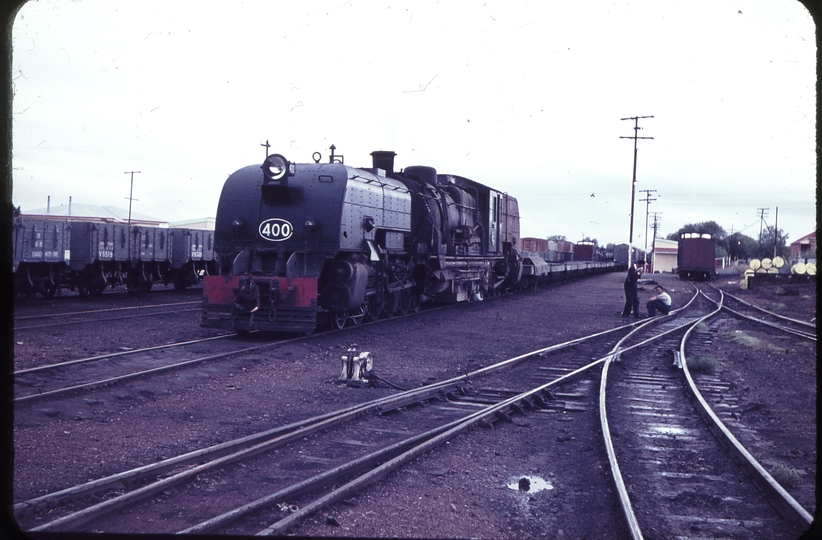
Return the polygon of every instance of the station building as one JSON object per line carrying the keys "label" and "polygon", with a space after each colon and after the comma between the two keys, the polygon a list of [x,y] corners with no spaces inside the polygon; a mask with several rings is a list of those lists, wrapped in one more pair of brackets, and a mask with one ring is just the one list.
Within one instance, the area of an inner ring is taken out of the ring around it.
{"label": "station building", "polygon": [[802,237],[790,244],[791,260],[798,260],[810,258],[816,258],[816,233],[815,231]]}

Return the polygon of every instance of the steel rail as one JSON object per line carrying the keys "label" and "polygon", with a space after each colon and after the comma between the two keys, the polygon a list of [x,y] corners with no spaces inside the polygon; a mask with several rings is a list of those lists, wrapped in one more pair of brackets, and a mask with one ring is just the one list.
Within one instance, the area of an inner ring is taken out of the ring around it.
{"label": "steel rail", "polygon": [[[741,318],[799,337],[813,341],[817,341],[817,335],[794,329],[750,316],[729,307],[722,302],[722,308],[731,313]],[[743,301],[743,304],[768,314],[768,315],[802,325],[808,326],[807,323],[778,315]],[[716,300],[714,300],[702,292],[703,296],[713,303],[719,305]],[[725,295],[732,296],[717,288],[721,295]]]}
{"label": "steel rail", "polygon": [[[238,351],[226,352],[167,365],[119,376],[44,392],[35,393],[12,399],[15,404],[73,392],[111,386],[123,381],[189,365],[261,349],[281,345],[306,338],[297,338],[293,340],[289,340],[247,348]],[[530,352],[485,368],[480,369],[455,379],[461,379],[465,377],[478,376],[501,369],[535,355],[541,354],[579,343],[612,332],[621,330],[626,327],[618,327],[606,331],[575,339],[571,341]]]}
{"label": "steel rail", "polygon": [[606,398],[607,378],[609,367],[612,361],[617,360],[622,353],[648,343],[672,332],[680,330],[685,326],[698,324],[692,321],[639,343],[622,349],[623,343],[640,330],[654,322],[660,321],[676,313],[685,309],[692,304],[699,295],[699,290],[695,288],[694,294],[690,301],[682,308],[671,311],[668,315],[649,320],[648,322],[638,327],[620,340],[605,359],[601,375],[599,398],[599,408],[601,427],[607,456],[617,492],[620,506],[627,526],[633,540],[641,540],[643,536],[630,499],[619,465],[612,439],[607,416]]}
{"label": "steel rail", "polygon": [[270,506],[281,500],[306,494],[338,481],[347,475],[355,474],[364,468],[372,468],[384,460],[391,459],[408,448],[425,441],[445,431],[462,423],[465,419],[460,419],[406,439],[326,471],[265,496],[251,502],[180,531],[175,534],[200,534],[207,533],[233,522],[251,513]]}
{"label": "steel rail", "polygon": [[758,323],[784,332],[790,334],[810,340],[815,342],[817,339],[816,335],[796,330],[777,324],[751,317],[740,312],[724,306],[724,309],[739,317],[753,321]]}
{"label": "steel rail", "polygon": [[190,365],[227,357],[262,349],[276,345],[276,344],[265,344],[238,350],[225,352],[197,358],[140,371],[96,381],[76,385],[19,397],[13,399],[13,403],[21,403],[47,397],[51,397],[76,391],[93,389],[111,386],[120,382]]}
{"label": "steel rail", "polygon": [[[456,422],[435,429],[425,434],[430,436],[418,444],[413,445],[408,450],[371,470],[367,473],[354,479],[294,512],[285,518],[256,533],[257,537],[284,533],[294,526],[301,520],[324,507],[338,501],[384,477],[399,467],[459,434],[477,425],[488,418],[495,418],[498,412],[547,389],[570,379],[604,362],[606,358],[601,358],[540,386],[516,395],[477,411]],[[276,501],[275,493],[251,503],[255,510]],[[213,520],[234,519],[238,518],[230,512],[223,516],[219,516]],[[287,489],[297,489],[302,484],[296,484]],[[314,481],[323,475],[305,481]]]}
{"label": "steel rail", "polygon": [[172,311],[155,312],[147,313],[140,313],[132,315],[127,315],[116,317],[112,317],[101,320],[99,319],[76,320],[68,321],[59,321],[48,324],[43,324],[23,326],[15,326],[14,330],[17,331],[51,327],[64,325],[77,324],[88,324],[100,322],[104,320],[105,322],[117,320],[122,320],[159,315],[183,313],[191,311],[197,311],[201,308],[190,308],[188,309],[184,309]]}
{"label": "steel rail", "polygon": [[142,348],[101,355],[40,366],[14,371],[13,376],[15,376],[73,365],[90,362],[121,356],[146,352],[154,350],[159,350],[181,346],[196,344],[213,340],[229,338],[237,334],[221,334],[221,335],[200,339]]}
{"label": "steel rail", "polygon": [[211,459],[225,455],[230,452],[250,446],[257,443],[282,434],[291,432],[302,427],[328,418],[338,414],[360,409],[363,405],[357,405],[341,410],[312,417],[296,422],[201,449],[112,475],[15,504],[13,508],[14,515],[23,515],[30,510],[35,510],[42,507],[52,507],[58,505],[60,501],[90,494],[115,486],[122,484],[124,480],[140,481],[150,476],[162,474],[176,467],[182,467],[203,459]]}
{"label": "steel rail", "polygon": [[[378,480],[405,463],[487,418],[495,416],[497,412],[571,378],[613,358],[613,350],[608,355],[536,388],[519,394],[493,405],[484,408],[463,419],[458,425],[428,440],[381,465],[367,474],[355,479],[255,534],[260,536],[284,533],[305,517],[353,493]],[[271,504],[277,500],[276,493],[245,506],[248,506],[211,519],[215,526],[240,518],[237,514],[244,511],[249,512]],[[202,530],[187,530],[182,532],[203,532],[214,528],[204,522]],[[296,484],[287,490],[302,488],[302,484]],[[643,323],[642,327],[657,321],[654,319]],[[688,305],[697,297],[696,293]],[[633,326],[638,323],[633,323],[627,326]]]}
{"label": "steel rail", "polygon": [[[122,483],[126,479],[140,479],[208,458],[214,460],[196,467],[190,468],[162,481],[147,485],[136,495],[130,492],[89,508],[75,518],[67,516],[58,523],[52,522],[44,524],[33,530],[47,530],[54,526],[66,526],[76,519],[87,521],[96,517],[92,512],[104,513],[132,503],[135,499],[147,497],[166,488],[169,484],[180,482],[193,475],[243,457],[249,457],[249,448],[261,452],[287,442],[352,418],[371,412],[378,412],[444,394],[446,388],[453,388],[474,378],[510,367],[530,357],[563,349],[625,328],[619,327],[533,351],[454,378],[350,407],[249,436],[178,456],[173,458],[106,477],[15,504],[12,511],[16,514],[44,506],[56,506],[60,501],[103,490]],[[240,352],[271,346],[276,344],[267,344]],[[225,356],[239,353],[233,352],[215,356]],[[196,359],[186,363],[204,360]]]}
{"label": "steel rail", "polygon": [[188,301],[186,302],[180,302],[160,304],[149,304],[134,306],[130,306],[111,308],[60,313],[53,313],[42,315],[36,315],[15,317],[14,321],[40,319],[44,318],[90,314],[139,309],[143,309],[157,307],[164,307],[195,304],[202,304],[202,301]]}
{"label": "steel rail", "polygon": [[718,288],[711,284],[707,284],[711,287],[738,302],[774,317],[798,324],[816,330],[816,324],[809,322],[796,319],[781,315],[765,309],[759,306],[757,306],[742,299]]}
{"label": "steel rail", "polygon": [[[805,526],[810,526],[813,520],[812,515],[799,504],[765,469],[738,440],[716,414],[701,394],[689,372],[685,355],[685,343],[692,329],[686,333],[681,342],[680,353],[682,360],[682,370],[690,389],[696,400],[701,413],[708,419],[712,431],[734,455],[738,458],[753,477],[757,484],[774,500],[784,516],[793,521]],[[704,318],[706,319],[715,315],[718,310]],[[723,291],[719,293],[724,296]],[[720,303],[724,302],[722,297]]]}

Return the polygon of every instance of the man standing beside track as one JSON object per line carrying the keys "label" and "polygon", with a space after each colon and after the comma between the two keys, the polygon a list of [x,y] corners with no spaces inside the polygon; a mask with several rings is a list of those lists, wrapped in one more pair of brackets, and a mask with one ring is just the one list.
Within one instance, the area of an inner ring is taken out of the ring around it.
{"label": "man standing beside track", "polygon": [[645,261],[641,259],[629,267],[624,286],[626,301],[622,314],[623,317],[630,317],[632,310],[635,318],[640,318],[639,311],[639,302],[637,286],[637,282],[642,273],[645,265]]}

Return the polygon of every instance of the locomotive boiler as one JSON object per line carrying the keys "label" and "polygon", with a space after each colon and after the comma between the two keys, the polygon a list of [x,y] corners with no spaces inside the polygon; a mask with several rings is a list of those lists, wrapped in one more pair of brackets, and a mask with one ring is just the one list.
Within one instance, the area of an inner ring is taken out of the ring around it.
{"label": "locomotive boiler", "polygon": [[515,197],[460,176],[440,174],[433,167],[413,166],[394,172],[394,151],[372,151],[372,168],[347,167],[332,145],[329,163],[320,163],[319,153],[314,154],[314,163],[295,163],[278,154],[269,155],[262,165],[247,166],[227,177],[219,200],[214,234],[217,274],[204,278],[202,326],[246,332],[250,330],[308,332],[327,321],[333,328],[416,311],[423,302],[451,303],[479,299],[516,285],[522,277],[522,260],[519,254],[519,212]]}

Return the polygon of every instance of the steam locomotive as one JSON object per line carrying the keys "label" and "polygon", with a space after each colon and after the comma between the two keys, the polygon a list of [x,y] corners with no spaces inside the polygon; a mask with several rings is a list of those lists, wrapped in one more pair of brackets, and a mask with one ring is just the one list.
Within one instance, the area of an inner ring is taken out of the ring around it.
{"label": "steam locomotive", "polygon": [[416,311],[423,302],[450,303],[480,299],[516,286],[522,278],[523,264],[519,251],[520,232],[517,200],[505,193],[460,176],[441,174],[429,166],[413,166],[394,172],[394,151],[372,151],[372,168],[348,167],[332,145],[328,163],[320,163],[320,153],[313,154],[314,163],[295,163],[278,154],[269,155],[262,165],[249,165],[230,175],[224,184],[217,211],[214,236],[217,271],[203,280],[202,327],[247,332],[253,330],[309,333],[327,321],[334,328]]}

